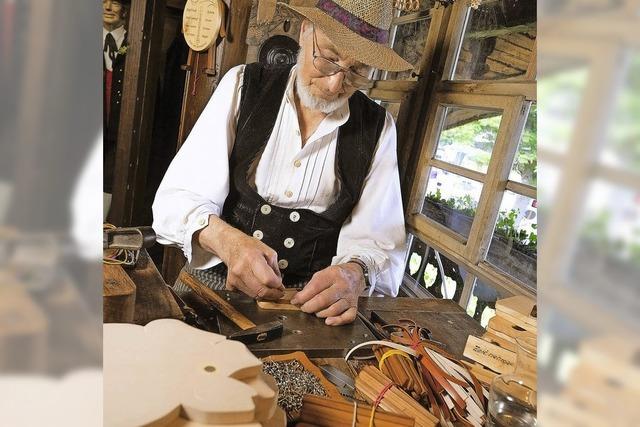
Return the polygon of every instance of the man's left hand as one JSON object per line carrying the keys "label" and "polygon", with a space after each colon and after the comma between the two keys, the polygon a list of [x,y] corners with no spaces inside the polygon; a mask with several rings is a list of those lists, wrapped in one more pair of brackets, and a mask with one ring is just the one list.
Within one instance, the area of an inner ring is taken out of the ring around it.
{"label": "man's left hand", "polygon": [[303,290],[297,293],[291,301],[292,304],[301,305],[301,311],[308,313],[315,313],[317,317],[325,318],[325,324],[333,326],[341,325],[353,322],[357,315],[358,298],[366,287],[363,270],[357,263],[346,263],[328,267],[315,273],[311,279],[305,286]]}

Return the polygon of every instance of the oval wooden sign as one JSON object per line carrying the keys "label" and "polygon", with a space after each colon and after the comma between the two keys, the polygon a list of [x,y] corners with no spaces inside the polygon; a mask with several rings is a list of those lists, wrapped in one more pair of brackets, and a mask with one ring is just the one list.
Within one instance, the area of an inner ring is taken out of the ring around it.
{"label": "oval wooden sign", "polygon": [[188,0],[185,6],[183,16],[183,32],[187,43],[192,50],[197,51],[203,51],[208,49],[215,44],[221,25],[221,3],[217,0]]}

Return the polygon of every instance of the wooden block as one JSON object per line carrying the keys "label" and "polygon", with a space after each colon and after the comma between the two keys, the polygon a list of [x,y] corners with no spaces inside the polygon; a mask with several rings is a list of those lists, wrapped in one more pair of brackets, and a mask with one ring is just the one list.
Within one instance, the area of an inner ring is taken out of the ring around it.
{"label": "wooden block", "polygon": [[516,354],[486,341],[471,335],[468,338],[463,354],[466,357],[481,364],[498,373],[508,373],[513,372],[515,368]]}
{"label": "wooden block", "polygon": [[487,331],[482,337],[483,340],[490,342],[499,346],[509,351],[516,352],[516,344],[511,340],[505,338],[491,331]]}
{"label": "wooden block", "polygon": [[103,368],[104,374],[104,413],[105,425],[115,426],[147,425],[152,426],[169,425],[181,416],[189,421],[206,424],[250,424],[256,422],[257,407],[255,402],[269,397],[266,390],[255,391],[262,386],[253,387],[245,383],[262,374],[262,363],[241,343],[227,340],[224,336],[200,330],[173,319],[162,319],[151,322],[144,327],[132,324],[105,324],[103,336],[104,348]]}
{"label": "wooden block", "polygon": [[270,310],[283,310],[300,311],[300,307],[292,304],[290,302],[293,297],[298,291],[295,289],[286,289],[284,297],[276,301],[258,301],[257,304],[261,309]]}
{"label": "wooden block", "polygon": [[537,316],[534,317],[530,315],[536,305],[536,301],[525,296],[521,295],[503,299],[496,301],[496,312],[505,314],[519,320],[518,325],[524,327],[521,323],[522,323],[537,327]]}
{"label": "wooden block", "polygon": [[461,361],[476,378],[484,385],[489,386],[495,377],[499,374],[490,370],[483,366],[477,363],[473,363],[462,360]]}
{"label": "wooden block", "polygon": [[488,327],[489,330],[500,332],[505,335],[513,339],[518,338],[531,338],[536,339],[536,334],[510,322],[498,315],[496,315],[489,320]]}
{"label": "wooden block", "polygon": [[135,306],[136,286],[120,265],[115,265],[103,264],[103,323],[132,323],[134,316]]}

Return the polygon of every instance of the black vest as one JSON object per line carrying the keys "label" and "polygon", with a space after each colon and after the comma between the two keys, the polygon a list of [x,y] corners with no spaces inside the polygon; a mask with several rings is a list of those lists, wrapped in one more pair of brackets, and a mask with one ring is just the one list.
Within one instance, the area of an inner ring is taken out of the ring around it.
{"label": "black vest", "polygon": [[285,91],[291,67],[268,67],[255,62],[245,67],[235,142],[230,159],[230,190],[224,205],[222,218],[230,224],[248,234],[258,238],[277,252],[284,284],[289,285],[309,280],[314,273],[330,265],[335,254],[340,230],[359,200],[385,120],[385,110],[360,92],[356,92],[349,100],[350,118],[339,128],[336,152],[336,177],[340,181],[339,192],[334,202],[326,211],[319,213],[306,209],[289,209],[269,204],[254,190],[248,181],[250,166],[260,158],[272,132]]}

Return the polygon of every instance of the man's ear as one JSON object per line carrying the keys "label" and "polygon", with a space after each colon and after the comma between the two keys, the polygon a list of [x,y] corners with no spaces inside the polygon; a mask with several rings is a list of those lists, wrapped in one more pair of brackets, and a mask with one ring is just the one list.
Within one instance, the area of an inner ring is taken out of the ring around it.
{"label": "man's ear", "polygon": [[305,32],[311,31],[313,25],[312,22],[307,19],[303,19],[301,23],[300,29],[300,33],[299,38],[301,40]]}

